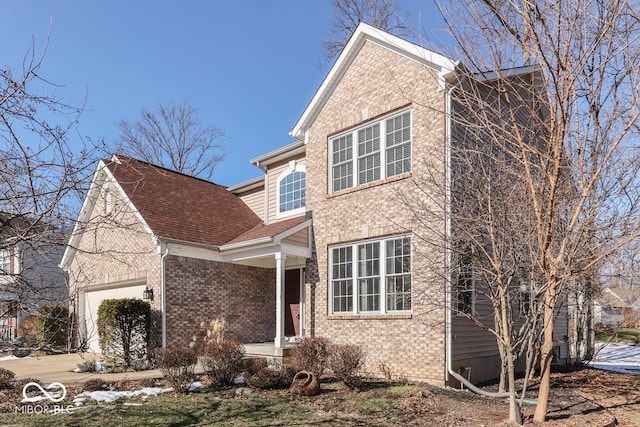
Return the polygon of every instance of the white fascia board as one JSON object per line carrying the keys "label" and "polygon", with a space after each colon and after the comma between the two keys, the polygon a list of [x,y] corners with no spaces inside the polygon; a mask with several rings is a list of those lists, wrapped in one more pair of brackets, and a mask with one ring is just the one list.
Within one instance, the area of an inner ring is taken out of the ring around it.
{"label": "white fascia board", "polygon": [[265,175],[260,176],[244,182],[228,187],[227,186],[227,191],[234,193],[242,193],[240,192],[256,189],[264,186]]}
{"label": "white fascia board", "polygon": [[[80,237],[79,226],[80,222],[88,220],[91,210],[95,207],[95,203],[99,195],[97,194],[105,183],[109,181],[114,183],[119,193],[124,201],[132,210],[137,218],[141,223],[146,232],[150,235],[155,245],[158,244],[157,238],[142,216],[131,201],[106,165],[104,161],[100,160],[91,182],[90,186],[73,229],[72,233],[62,258],[58,266],[63,269],[71,262],[72,256],[75,251],[75,247]],[[99,183],[98,177],[101,172],[105,172],[106,178]]]}
{"label": "white fascia board", "polygon": [[73,253],[75,253],[75,248],[80,235],[78,232],[79,224],[84,217],[88,216],[97,199],[97,195],[93,195],[97,191],[96,186],[102,186],[102,183],[97,184],[99,173],[107,167],[104,162],[100,160],[92,179],[88,190],[77,218],[75,222],[74,227],[58,267],[64,270],[71,261]]}
{"label": "white fascia board", "polygon": [[508,78],[513,76],[522,75],[526,75],[531,74],[537,71],[540,71],[540,67],[533,65],[526,66],[513,68],[502,69],[497,71],[481,72],[473,74],[475,79],[480,82],[491,81],[503,78]]}
{"label": "white fascia board", "polygon": [[296,141],[292,143],[257,157],[250,160],[250,163],[259,167],[264,165],[268,165],[280,160],[285,159],[292,156],[297,154],[304,153],[306,149],[305,144],[300,141]]}
{"label": "white fascia board", "polygon": [[120,194],[123,199],[143,226],[146,232],[149,234],[153,241],[154,245],[158,246],[158,240],[157,238],[143,217],[132,202],[124,190],[108,168],[105,166],[105,171],[107,175],[109,180],[114,183]]}
{"label": "white fascia board", "polygon": [[245,241],[220,246],[220,251],[227,252],[236,250],[252,246],[268,244],[273,243],[274,239],[269,236],[268,237],[264,237],[256,239]]}
{"label": "white fascia board", "polygon": [[190,258],[212,261],[225,262],[223,255],[221,255],[217,247],[207,247],[190,244],[186,242],[179,242],[168,240],[164,242],[169,248],[169,255],[180,256]]}
{"label": "white fascia board", "polygon": [[278,234],[273,237],[274,242],[279,244],[284,239],[292,235],[305,228],[310,227],[312,223],[312,219],[310,218],[303,222]]}
{"label": "white fascia board", "polygon": [[306,131],[324,104],[335,88],[365,42],[369,41],[394,52],[409,59],[431,68],[438,72],[441,77],[455,68],[457,63],[446,57],[364,23],[360,23],[356,29],[343,50],[309,103],[298,121],[289,134],[293,137],[306,142]]}
{"label": "white fascia board", "polygon": [[279,252],[280,252],[280,246],[272,243],[258,246],[251,248],[246,248],[242,250],[237,250],[225,253],[224,258],[226,262],[238,262],[252,259],[261,258],[268,256],[272,256]]}

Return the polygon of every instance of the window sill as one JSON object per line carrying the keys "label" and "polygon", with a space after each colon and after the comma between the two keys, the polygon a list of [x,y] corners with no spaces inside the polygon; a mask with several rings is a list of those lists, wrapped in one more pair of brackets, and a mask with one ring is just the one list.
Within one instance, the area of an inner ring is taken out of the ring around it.
{"label": "window sill", "polygon": [[403,180],[411,177],[413,173],[409,172],[405,172],[405,173],[395,176],[375,181],[346,189],[341,190],[327,194],[326,197],[330,199],[330,198],[337,197],[352,193],[358,191],[379,186]]}
{"label": "window sill", "polygon": [[393,320],[410,319],[414,316],[411,314],[369,314],[347,315],[334,315],[330,314],[328,317],[328,320]]}

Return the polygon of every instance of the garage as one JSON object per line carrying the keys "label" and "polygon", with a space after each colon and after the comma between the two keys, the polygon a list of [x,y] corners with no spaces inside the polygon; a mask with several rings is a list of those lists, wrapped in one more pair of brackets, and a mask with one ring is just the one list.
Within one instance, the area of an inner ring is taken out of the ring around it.
{"label": "garage", "polygon": [[81,328],[81,333],[87,340],[89,350],[98,353],[100,352],[99,338],[97,329],[98,309],[102,301],[109,299],[131,298],[142,299],[143,293],[147,284],[138,282],[127,286],[111,286],[108,288],[88,291],[83,293],[84,303],[80,306],[84,309],[80,319],[84,319],[84,329]]}

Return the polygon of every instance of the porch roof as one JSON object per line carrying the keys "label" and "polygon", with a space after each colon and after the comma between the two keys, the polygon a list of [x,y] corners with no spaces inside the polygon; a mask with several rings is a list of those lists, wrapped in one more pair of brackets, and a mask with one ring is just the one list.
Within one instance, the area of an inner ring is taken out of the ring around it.
{"label": "porch roof", "polygon": [[237,237],[225,243],[225,246],[252,242],[266,238],[272,239],[306,221],[308,219],[304,216],[303,216],[293,218],[266,225],[260,224],[243,233]]}

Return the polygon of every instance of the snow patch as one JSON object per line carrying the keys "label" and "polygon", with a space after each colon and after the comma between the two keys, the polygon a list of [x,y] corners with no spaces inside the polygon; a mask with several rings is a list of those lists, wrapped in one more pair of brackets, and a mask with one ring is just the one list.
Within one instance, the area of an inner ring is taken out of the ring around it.
{"label": "snow patch", "polygon": [[21,358],[19,358],[13,355],[10,355],[6,356],[0,357],[0,361],[6,361],[20,359],[31,358],[28,356]]}
{"label": "snow patch", "polygon": [[608,343],[598,342],[596,345],[596,359],[587,365],[593,368],[628,374],[636,374],[640,375],[640,347],[621,343]]}
{"label": "snow patch", "polygon": [[143,399],[153,396],[157,396],[163,393],[172,392],[173,388],[149,387],[134,391],[100,391],[84,392],[76,396],[73,401],[75,406],[82,406],[86,399],[91,399],[100,402],[112,403],[121,398],[126,398],[139,397]]}

